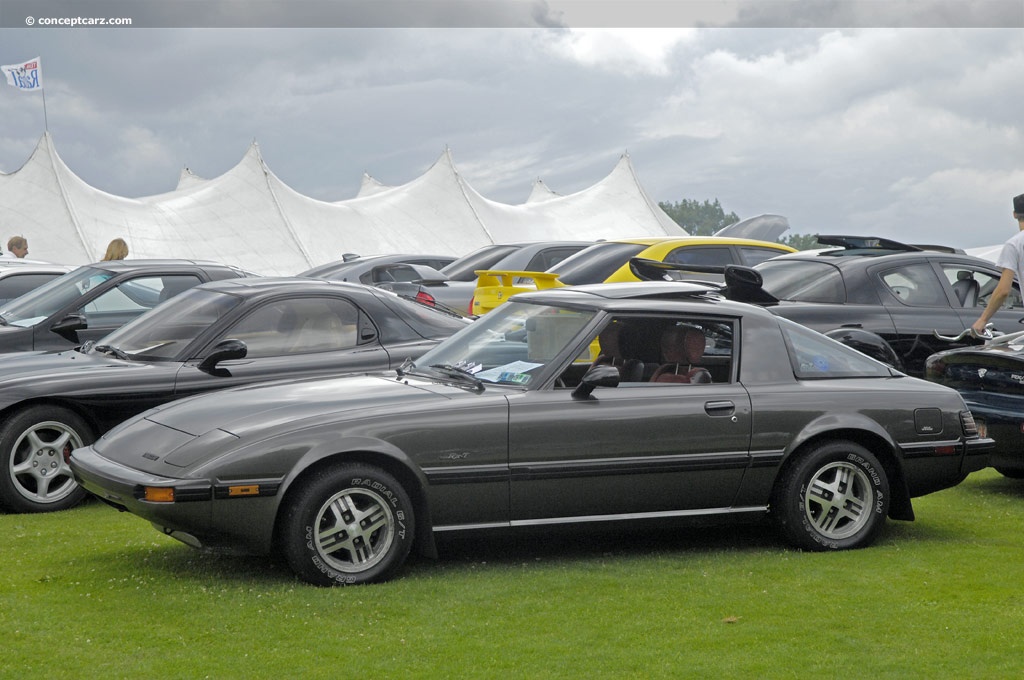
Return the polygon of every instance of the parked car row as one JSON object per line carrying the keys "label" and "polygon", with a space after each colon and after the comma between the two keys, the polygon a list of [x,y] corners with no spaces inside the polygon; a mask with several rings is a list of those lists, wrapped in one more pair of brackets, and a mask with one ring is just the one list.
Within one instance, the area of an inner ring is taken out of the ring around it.
{"label": "parked car row", "polygon": [[[165,533],[194,547],[250,554],[280,553],[302,579],[321,585],[374,582],[395,576],[413,547],[432,555],[436,533],[629,521],[660,523],[686,517],[771,515],[788,541],[808,551],[868,546],[887,518],[912,519],[911,498],[957,484],[971,471],[985,467],[991,441],[979,436],[962,397],[950,389],[907,376],[829,338],[751,305],[722,300],[715,285],[674,282],[588,285],[524,294],[471,324],[396,373],[254,385],[177,401],[129,419],[91,445],[72,451],[69,465],[84,487],[112,506],[141,516]],[[700,339],[681,348],[661,347],[662,361],[704,366],[712,378],[697,384],[624,375],[626,363],[654,358],[664,337],[684,329]],[[612,343],[598,339],[611,327],[618,327],[618,355],[599,363],[592,344],[613,355]]]}
{"label": "parked car row", "polygon": [[729,264],[753,265],[773,257],[794,252],[793,248],[782,244],[741,238],[709,236],[711,237],[655,238],[631,239],[596,243],[556,264],[543,270],[533,266],[522,268],[507,266],[484,268],[478,274],[472,299],[472,313],[479,315],[489,312],[513,295],[524,291],[572,285],[634,281],[638,280],[630,271],[629,262],[633,257],[678,264],[723,266]]}
{"label": "parked car row", "polygon": [[[971,342],[940,339],[973,323],[1000,275],[991,264],[952,250],[846,236],[822,238],[823,250],[799,253],[779,244],[725,237],[501,244],[455,259],[427,255],[351,256],[292,278],[262,278],[214,263],[127,261],[82,267],[0,306],[12,352],[0,360],[0,507],[16,513],[68,509],[89,493],[193,547],[247,554],[279,554],[303,580],[322,585],[376,582],[394,577],[412,550],[433,556],[438,533],[619,522],[664,523],[690,518],[759,516],[771,519],[788,542],[804,550],[833,550],[869,546],[887,519],[913,520],[912,498],[952,486],[990,463],[998,428],[991,416],[975,421],[972,402],[952,388],[919,379],[929,356]],[[997,322],[1008,328],[1021,321],[1019,288]]]}
{"label": "parked car row", "polygon": [[311,269],[298,275],[338,280],[349,280],[377,286],[430,305],[439,306],[467,315],[475,315],[473,299],[479,270],[494,268],[545,270],[593,244],[585,241],[547,241],[543,242],[519,242],[488,245],[437,268],[422,259],[411,256],[396,256],[389,258],[368,258],[361,264],[357,258]]}

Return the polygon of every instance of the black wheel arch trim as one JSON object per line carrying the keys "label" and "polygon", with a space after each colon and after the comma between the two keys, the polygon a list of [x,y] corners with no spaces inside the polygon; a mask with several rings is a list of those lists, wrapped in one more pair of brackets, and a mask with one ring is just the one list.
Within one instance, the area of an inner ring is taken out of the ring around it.
{"label": "black wheel arch trim", "polygon": [[906,482],[901,446],[894,441],[889,433],[871,418],[857,414],[850,414],[839,418],[832,415],[816,419],[807,424],[790,442],[779,470],[780,479],[788,464],[807,446],[823,440],[849,440],[864,446],[878,458],[889,478],[890,494],[889,518],[913,522],[914,514],[909,487]]}
{"label": "black wheel arch trim", "polygon": [[274,533],[276,539],[282,507],[290,492],[310,474],[323,467],[347,463],[363,463],[380,467],[395,477],[410,497],[417,520],[415,524],[415,549],[425,557],[436,558],[438,554],[432,528],[427,477],[421,468],[413,462],[403,450],[384,440],[368,437],[344,436],[336,439],[324,438],[313,445],[296,462],[280,484],[275,512]]}

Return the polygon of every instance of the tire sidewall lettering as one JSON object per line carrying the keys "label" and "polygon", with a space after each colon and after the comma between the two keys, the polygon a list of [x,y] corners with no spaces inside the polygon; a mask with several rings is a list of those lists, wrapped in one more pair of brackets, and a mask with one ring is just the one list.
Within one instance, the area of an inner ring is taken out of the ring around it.
{"label": "tire sidewall lettering", "polygon": [[[848,442],[849,446],[823,444],[809,451],[803,465],[796,467],[789,476],[791,485],[787,494],[788,500],[782,499],[777,520],[783,530],[798,547],[819,551],[832,551],[861,546],[871,541],[888,516],[888,482],[886,472],[879,462],[875,461],[871,452],[863,453],[855,443]],[[862,509],[871,519],[861,532],[846,536],[830,535],[819,528],[814,517],[807,510],[808,504],[814,501],[814,496],[811,492],[817,478],[829,467],[837,464],[855,470],[862,480],[868,494],[862,499],[866,504]]]}
{"label": "tire sidewall lettering", "polygon": [[846,460],[864,469],[868,475],[876,489],[881,488],[881,480],[879,474],[871,464],[860,456],[854,453],[848,453],[846,459]]}
{"label": "tire sidewall lettering", "polygon": [[[379,470],[363,464],[352,464],[349,472],[328,469],[302,486],[288,512],[291,516],[291,543],[286,537],[282,545],[287,560],[297,575],[311,583],[319,585],[355,585],[390,578],[406,559],[412,545],[415,516],[411,500],[398,481],[394,479],[384,470]],[[320,544],[320,518],[333,498],[348,494],[370,497],[388,517],[386,521],[390,539],[385,538],[387,553],[381,553],[350,571],[350,560],[343,556],[340,563],[333,562],[335,556],[322,554]]]}
{"label": "tire sidewall lettering", "polygon": [[354,487],[361,487],[371,489],[379,494],[390,503],[396,509],[399,504],[399,500],[393,492],[384,484],[377,480],[362,478],[352,478],[351,485]]}

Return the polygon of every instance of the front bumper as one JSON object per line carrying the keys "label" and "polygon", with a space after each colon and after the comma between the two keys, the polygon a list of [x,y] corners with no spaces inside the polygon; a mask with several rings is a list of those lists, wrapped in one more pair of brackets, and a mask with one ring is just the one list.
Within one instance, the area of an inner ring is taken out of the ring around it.
{"label": "front bumper", "polygon": [[[72,451],[69,463],[76,480],[87,491],[118,510],[129,512],[151,522],[156,529],[193,547],[211,551],[238,554],[266,554],[270,551],[274,519],[277,508],[276,483],[272,493],[247,497],[229,496],[210,480],[193,480],[153,475],[109,460],[98,454],[89,446]],[[145,487],[174,488],[178,500],[171,502],[152,502],[142,496]]]}

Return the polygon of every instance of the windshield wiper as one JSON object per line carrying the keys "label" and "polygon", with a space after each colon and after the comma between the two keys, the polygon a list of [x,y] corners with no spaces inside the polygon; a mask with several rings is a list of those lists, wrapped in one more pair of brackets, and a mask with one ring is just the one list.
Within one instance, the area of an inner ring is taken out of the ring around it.
{"label": "windshield wiper", "polygon": [[9,325],[7,321],[1,315],[0,317],[0,325],[6,326]]}
{"label": "windshield wiper", "polygon": [[121,360],[128,360],[130,359],[129,355],[119,348],[114,345],[96,345],[93,349],[96,351],[106,354],[110,354]]}
{"label": "windshield wiper", "polygon": [[402,377],[408,373],[410,373],[416,366],[412,359],[408,356],[403,362],[396,370],[398,377]]}
{"label": "windshield wiper", "polygon": [[467,370],[450,364],[434,364],[429,367],[434,369],[447,377],[456,378],[463,382],[469,382],[476,391],[481,392],[485,389],[482,381],[474,376],[474,374]]}

